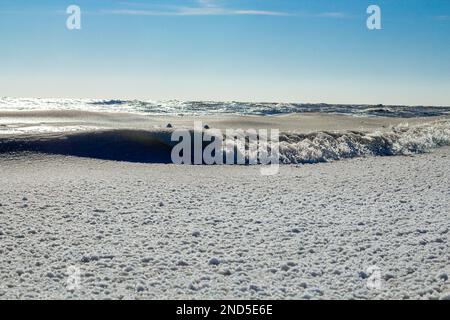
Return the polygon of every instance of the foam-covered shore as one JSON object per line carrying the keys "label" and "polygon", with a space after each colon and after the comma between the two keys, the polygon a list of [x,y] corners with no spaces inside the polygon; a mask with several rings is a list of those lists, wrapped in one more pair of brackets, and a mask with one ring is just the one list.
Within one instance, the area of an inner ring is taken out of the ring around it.
{"label": "foam-covered shore", "polygon": [[[121,299],[127,298],[180,299],[184,298],[293,299],[378,299],[450,299],[449,273],[450,169],[450,148],[444,147],[433,152],[411,156],[359,158],[322,164],[281,167],[279,176],[260,176],[258,166],[185,166],[106,161],[83,158],[36,154],[1,155],[0,160],[0,299],[70,298]],[[367,288],[368,269],[374,265],[381,271],[381,286],[372,290]],[[67,280],[73,270],[79,270],[79,285],[69,291]]]}

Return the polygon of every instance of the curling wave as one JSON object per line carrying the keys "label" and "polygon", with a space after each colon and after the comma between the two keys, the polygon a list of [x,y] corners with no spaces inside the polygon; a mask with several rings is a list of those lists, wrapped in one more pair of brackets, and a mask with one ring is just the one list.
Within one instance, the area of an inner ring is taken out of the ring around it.
{"label": "curling wave", "polygon": [[[325,162],[357,157],[372,156],[384,156],[407,155],[428,152],[438,147],[450,145],[450,121],[444,120],[413,126],[406,125],[394,127],[388,131],[367,132],[359,131],[337,132],[327,132],[323,131],[306,134],[286,132],[280,134],[278,144],[280,164],[297,164]],[[69,131],[54,133],[10,135],[0,136],[0,154],[23,152],[33,152],[75,156],[109,160],[150,163],[171,163],[171,150],[177,142],[171,141],[172,129],[147,130],[117,129],[98,129],[94,130]]]}

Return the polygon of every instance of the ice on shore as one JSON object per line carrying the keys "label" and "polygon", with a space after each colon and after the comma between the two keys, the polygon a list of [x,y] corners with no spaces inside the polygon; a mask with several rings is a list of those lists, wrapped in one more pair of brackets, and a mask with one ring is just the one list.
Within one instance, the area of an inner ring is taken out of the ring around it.
{"label": "ice on shore", "polygon": [[[283,166],[278,176],[261,176],[257,167],[229,166],[183,166],[106,161],[49,155],[19,154],[0,158],[0,281],[0,299],[66,298],[119,299],[129,298],[178,299],[224,298],[228,299],[449,299],[449,275],[450,149],[442,148],[432,153],[411,156],[364,158],[315,165]],[[69,277],[78,285],[68,288]]]}

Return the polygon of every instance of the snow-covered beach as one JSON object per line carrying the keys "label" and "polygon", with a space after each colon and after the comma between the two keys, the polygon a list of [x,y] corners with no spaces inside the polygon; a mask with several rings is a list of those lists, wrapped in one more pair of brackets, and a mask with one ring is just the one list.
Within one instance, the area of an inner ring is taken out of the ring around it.
{"label": "snow-covered beach", "polygon": [[[410,156],[365,158],[302,166],[282,166],[278,176],[261,176],[257,167],[229,166],[186,166],[130,163],[47,155],[19,155],[1,158],[0,235],[0,299],[36,298],[191,299],[235,298],[242,299],[378,299],[448,299],[450,294],[448,275],[450,262],[448,241],[450,214],[450,149],[442,148],[432,153]],[[372,290],[367,287],[367,270],[372,266],[379,267],[382,276],[381,287]],[[79,272],[78,286],[72,290],[67,287],[71,269]]]}

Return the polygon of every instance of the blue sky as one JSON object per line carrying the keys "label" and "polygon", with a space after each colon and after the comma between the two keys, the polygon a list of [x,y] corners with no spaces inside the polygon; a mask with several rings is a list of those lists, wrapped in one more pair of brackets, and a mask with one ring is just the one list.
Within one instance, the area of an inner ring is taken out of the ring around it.
{"label": "blue sky", "polygon": [[[147,0],[62,1],[58,0],[0,0],[0,96],[37,97],[66,97],[152,99],[270,101],[301,102],[410,104],[415,105],[450,105],[450,0],[328,0],[202,0]],[[66,27],[66,8],[71,4],[77,4],[82,9],[82,30],[69,32]],[[382,30],[369,31],[366,27],[366,8],[371,4],[378,4],[382,11]]]}

